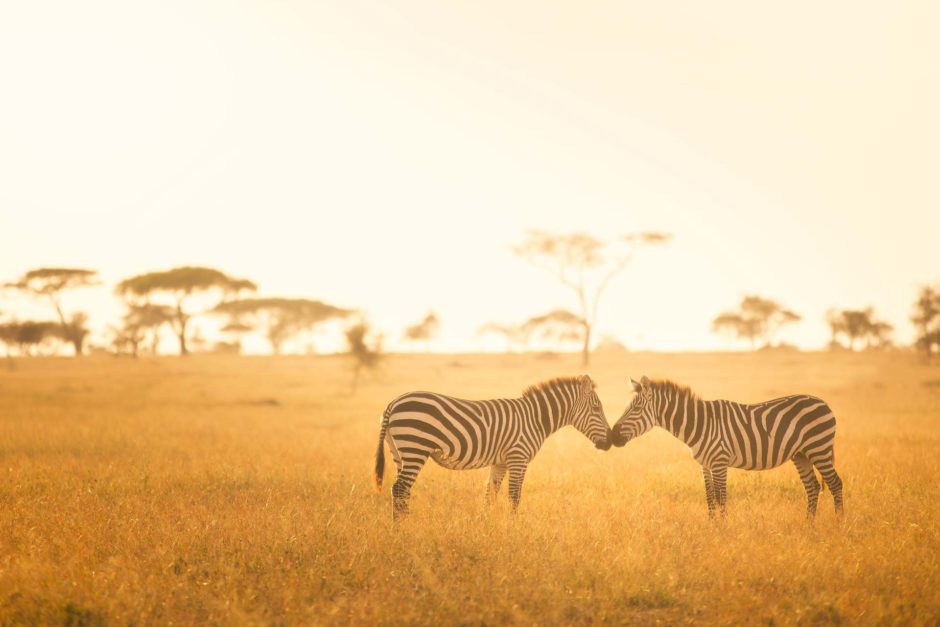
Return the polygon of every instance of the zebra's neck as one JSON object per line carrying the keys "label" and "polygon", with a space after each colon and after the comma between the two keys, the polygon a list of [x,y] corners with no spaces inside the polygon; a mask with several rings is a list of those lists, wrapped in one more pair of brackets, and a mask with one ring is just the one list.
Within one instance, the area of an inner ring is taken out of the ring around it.
{"label": "zebra's neck", "polygon": [[700,439],[703,432],[702,427],[707,421],[716,420],[720,417],[720,413],[717,409],[717,404],[721,401],[706,401],[692,395],[670,391],[664,391],[654,397],[655,403],[654,408],[657,426],[662,427],[687,444]]}
{"label": "zebra's neck", "polygon": [[527,410],[527,420],[532,423],[533,427],[540,430],[546,438],[559,429],[569,424],[570,420],[570,410],[575,397],[574,390],[561,386],[532,390],[521,399]]}

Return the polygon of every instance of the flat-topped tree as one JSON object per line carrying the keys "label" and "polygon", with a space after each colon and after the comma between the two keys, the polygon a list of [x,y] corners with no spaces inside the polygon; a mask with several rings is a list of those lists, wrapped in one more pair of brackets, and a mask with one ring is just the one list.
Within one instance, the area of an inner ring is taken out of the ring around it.
{"label": "flat-topped tree", "polygon": [[533,317],[522,324],[521,328],[527,337],[535,336],[544,340],[554,340],[560,345],[569,342],[582,342],[585,327],[583,319],[572,312],[562,309],[557,309],[545,314]]}
{"label": "flat-topped tree", "polygon": [[406,328],[403,335],[404,339],[411,343],[422,341],[425,343],[425,352],[430,352],[430,342],[439,333],[440,321],[436,314],[431,310],[421,321]]}
{"label": "flat-topped tree", "polygon": [[511,353],[516,345],[521,346],[523,350],[527,350],[531,333],[529,329],[523,328],[523,325],[511,324],[506,324],[492,321],[484,324],[478,328],[475,334],[479,336],[488,335],[500,335],[506,339],[506,352]]}
{"label": "flat-topped tree", "polygon": [[855,351],[857,340],[866,340],[866,348],[884,347],[890,344],[889,336],[893,330],[893,326],[884,321],[876,319],[873,307],[868,307],[864,309],[855,310],[847,309],[843,310],[833,309],[828,311],[825,318],[830,327],[832,338],[832,342],[838,344],[838,335],[845,335],[849,349]]}
{"label": "flat-topped tree", "polygon": [[170,323],[175,315],[174,309],[168,306],[149,303],[136,304],[127,303],[128,310],[122,319],[122,326],[114,329],[114,344],[118,351],[127,350],[136,358],[138,354],[140,345],[146,341],[149,337],[152,355],[157,355],[160,335],[160,330],[164,324]]}
{"label": "flat-topped tree", "polygon": [[917,329],[917,338],[914,346],[924,349],[925,355],[929,358],[933,355],[935,346],[940,346],[940,288],[935,288],[931,286],[922,286],[919,292],[912,311],[910,319]]}
{"label": "flat-topped tree", "polygon": [[712,328],[715,333],[729,332],[741,339],[749,340],[752,350],[756,349],[758,340],[763,340],[765,346],[769,347],[775,334],[782,326],[800,321],[802,317],[787,309],[775,301],[754,295],[747,295],[742,300],[737,311],[725,311],[712,320]]}
{"label": "flat-topped tree", "polygon": [[249,298],[221,302],[212,312],[227,315],[232,322],[248,325],[263,333],[270,342],[273,354],[280,354],[283,344],[300,333],[313,330],[320,323],[335,319],[343,319],[355,313],[354,310],[337,307],[318,300],[298,298]]}
{"label": "flat-topped tree", "polygon": [[17,347],[19,354],[23,356],[32,354],[34,348],[62,340],[62,331],[58,323],[51,321],[44,321],[27,320],[23,321],[11,321],[0,324],[0,342],[6,346],[7,357],[12,357],[11,347]]}
{"label": "flat-topped tree", "polygon": [[512,248],[515,254],[552,273],[560,283],[576,293],[583,330],[582,343],[582,361],[585,366],[589,364],[592,334],[597,322],[601,298],[612,280],[627,267],[639,249],[651,245],[664,244],[672,238],[670,234],[655,232],[643,232],[624,235],[608,240],[601,240],[585,233],[556,234],[539,231],[530,231],[522,243]]}
{"label": "flat-topped tree", "polygon": [[148,303],[152,297],[163,297],[171,300],[174,311],[171,321],[175,332],[179,338],[181,355],[188,354],[186,339],[187,324],[193,317],[208,312],[212,307],[195,312],[188,310],[187,303],[195,296],[200,295],[213,297],[223,301],[243,291],[255,291],[256,285],[249,280],[233,278],[216,269],[204,267],[184,266],[165,271],[145,273],[126,279],[118,284],[116,292],[127,299],[138,299]]}
{"label": "flat-topped tree", "polygon": [[87,315],[78,312],[67,318],[61,304],[62,292],[69,289],[99,285],[96,276],[98,271],[78,268],[65,268],[49,267],[34,269],[27,272],[17,281],[7,285],[10,287],[21,290],[41,299],[48,300],[53,306],[59,319],[61,338],[72,344],[76,356],[82,355],[84,340],[88,333],[86,325]]}

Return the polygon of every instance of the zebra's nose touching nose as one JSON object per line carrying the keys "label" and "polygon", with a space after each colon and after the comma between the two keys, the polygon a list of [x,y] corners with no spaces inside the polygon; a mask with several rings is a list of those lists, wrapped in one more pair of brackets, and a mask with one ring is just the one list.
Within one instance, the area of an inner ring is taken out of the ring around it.
{"label": "zebra's nose touching nose", "polygon": [[610,449],[612,440],[612,431],[608,428],[604,440],[600,441],[595,441],[595,445],[597,449],[605,451]]}
{"label": "zebra's nose touching nose", "polygon": [[627,440],[625,436],[622,434],[622,430],[616,428],[611,431],[610,440],[613,446],[620,447],[624,446]]}

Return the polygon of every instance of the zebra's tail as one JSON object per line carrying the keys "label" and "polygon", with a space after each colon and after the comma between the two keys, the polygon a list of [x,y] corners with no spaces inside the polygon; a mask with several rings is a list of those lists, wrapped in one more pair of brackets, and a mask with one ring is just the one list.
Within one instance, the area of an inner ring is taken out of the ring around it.
{"label": "zebra's tail", "polygon": [[376,492],[381,492],[384,477],[385,463],[384,441],[388,426],[389,412],[387,409],[382,417],[375,460],[374,475],[374,486]]}

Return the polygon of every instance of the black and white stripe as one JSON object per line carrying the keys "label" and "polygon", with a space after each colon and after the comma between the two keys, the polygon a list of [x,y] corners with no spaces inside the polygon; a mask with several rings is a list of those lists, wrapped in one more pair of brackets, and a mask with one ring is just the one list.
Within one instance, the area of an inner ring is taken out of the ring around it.
{"label": "black and white stripe", "polygon": [[631,380],[636,395],[612,430],[612,443],[618,447],[658,425],[689,445],[694,458],[702,465],[709,513],[713,514],[716,506],[725,511],[727,468],[768,469],[792,460],[800,475],[808,496],[808,516],[815,516],[820,486],[813,468],[819,471],[832,493],[837,513],[842,514],[842,482],[834,467],[834,442],[836,419],[830,407],[821,399],[807,395],[793,395],[755,404],[745,404],[724,400],[704,401],[687,388],[668,381],[651,381],[644,376],[639,384]]}
{"label": "black and white stripe", "polygon": [[509,495],[513,511],[518,507],[526,468],[548,436],[564,426],[572,425],[593,441],[597,448],[605,450],[610,447],[610,430],[592,380],[586,375],[579,377],[560,378],[529,387],[519,398],[469,401],[429,392],[413,392],[400,396],[389,404],[382,418],[376,457],[375,478],[376,488],[381,489],[384,472],[384,445],[386,441],[399,471],[392,489],[395,517],[406,511],[411,488],[428,457],[447,468],[464,470],[491,467],[486,490],[486,503],[498,493],[505,474],[509,474]]}

